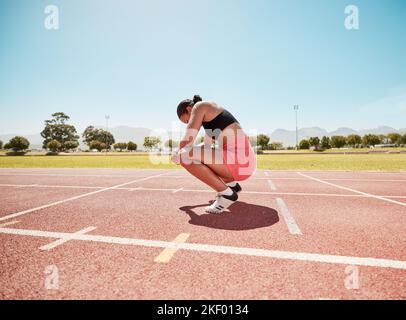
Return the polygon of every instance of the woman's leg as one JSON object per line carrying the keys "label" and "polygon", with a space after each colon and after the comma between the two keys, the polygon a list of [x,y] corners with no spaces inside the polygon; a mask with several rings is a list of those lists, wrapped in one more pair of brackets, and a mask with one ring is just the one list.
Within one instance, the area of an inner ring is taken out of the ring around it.
{"label": "woman's leg", "polygon": [[181,154],[181,159],[180,164],[190,173],[201,181],[209,186],[218,192],[224,191],[227,187],[226,183],[233,181],[233,178],[226,165],[222,163],[222,154],[218,150],[206,148],[202,147],[194,147],[188,152]]}

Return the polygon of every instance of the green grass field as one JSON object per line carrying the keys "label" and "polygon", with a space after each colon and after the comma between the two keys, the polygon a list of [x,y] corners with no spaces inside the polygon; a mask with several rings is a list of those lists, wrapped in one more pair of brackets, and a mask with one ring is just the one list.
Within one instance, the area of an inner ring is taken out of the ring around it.
{"label": "green grass field", "polygon": [[[406,154],[372,154],[350,155],[313,154],[297,155],[275,155],[258,155],[258,169],[281,170],[345,170],[356,171],[360,170],[387,171],[406,171]],[[161,162],[157,164],[151,163],[148,155],[119,155],[115,154],[114,156],[108,155],[74,155],[52,156],[0,156],[0,167],[3,168],[138,168],[142,169],[151,168],[163,169],[180,168],[170,163],[168,155],[155,158]]]}

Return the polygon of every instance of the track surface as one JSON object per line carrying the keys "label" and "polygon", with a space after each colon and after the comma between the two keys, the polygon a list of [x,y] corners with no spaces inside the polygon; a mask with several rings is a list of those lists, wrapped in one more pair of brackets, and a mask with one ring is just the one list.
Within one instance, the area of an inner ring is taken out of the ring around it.
{"label": "track surface", "polygon": [[0,299],[406,299],[406,173],[352,172],[258,171],[252,179],[242,183],[243,191],[238,202],[222,215],[205,214],[203,209],[216,194],[182,170],[48,169],[0,169]]}

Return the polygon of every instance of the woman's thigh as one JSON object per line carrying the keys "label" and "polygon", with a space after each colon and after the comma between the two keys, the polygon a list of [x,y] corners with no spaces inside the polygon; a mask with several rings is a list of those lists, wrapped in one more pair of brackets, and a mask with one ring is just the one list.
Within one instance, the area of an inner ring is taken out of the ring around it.
{"label": "woman's thigh", "polygon": [[221,178],[226,182],[230,182],[234,180],[232,175],[229,169],[225,163],[224,165],[222,150],[214,149],[210,148],[206,148],[203,146],[198,146],[200,147],[195,147],[190,150],[189,155],[190,159],[199,161],[207,166]]}

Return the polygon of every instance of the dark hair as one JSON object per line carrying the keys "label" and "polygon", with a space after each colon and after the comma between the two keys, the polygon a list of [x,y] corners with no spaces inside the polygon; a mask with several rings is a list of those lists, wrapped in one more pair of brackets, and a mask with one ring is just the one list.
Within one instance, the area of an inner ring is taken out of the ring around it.
{"label": "dark hair", "polygon": [[199,95],[194,95],[193,99],[186,99],[180,102],[177,108],[177,114],[179,118],[185,113],[187,112],[187,107],[192,107],[197,103],[203,100],[202,99]]}

